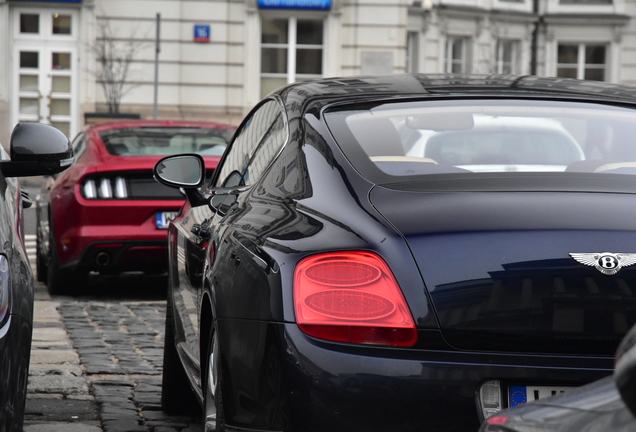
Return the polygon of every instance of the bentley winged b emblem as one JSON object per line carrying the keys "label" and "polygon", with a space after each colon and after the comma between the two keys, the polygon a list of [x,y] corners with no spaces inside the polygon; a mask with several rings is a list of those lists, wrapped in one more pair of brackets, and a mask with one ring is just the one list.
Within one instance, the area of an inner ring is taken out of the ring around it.
{"label": "bentley winged b emblem", "polygon": [[588,266],[595,267],[597,270],[606,275],[614,275],[622,268],[636,264],[636,254],[632,253],[616,253],[605,252],[601,253],[569,253],[570,256],[580,263]]}

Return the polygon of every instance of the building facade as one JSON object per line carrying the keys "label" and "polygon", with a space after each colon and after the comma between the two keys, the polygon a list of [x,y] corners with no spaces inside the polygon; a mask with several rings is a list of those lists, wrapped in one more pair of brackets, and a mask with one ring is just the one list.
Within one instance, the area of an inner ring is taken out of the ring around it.
{"label": "building facade", "polygon": [[209,119],[237,124],[247,111],[267,93],[286,83],[322,77],[420,72],[507,73],[570,77],[636,85],[636,3],[632,0],[46,0],[0,0],[0,112],[0,140],[6,147],[11,127],[21,120],[51,123],[72,137],[83,127],[86,113],[107,111],[109,102],[120,102],[120,112],[137,113],[143,117]]}

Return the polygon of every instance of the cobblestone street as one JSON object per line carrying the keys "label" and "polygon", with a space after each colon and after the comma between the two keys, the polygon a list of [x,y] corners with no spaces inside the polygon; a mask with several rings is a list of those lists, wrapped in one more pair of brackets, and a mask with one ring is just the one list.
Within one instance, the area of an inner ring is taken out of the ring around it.
{"label": "cobblestone street", "polygon": [[[25,426],[25,432],[49,432],[66,431],[89,432],[200,432],[197,411],[190,417],[169,416],[162,411],[160,405],[165,301],[158,295],[142,295],[140,299],[115,298],[99,294],[102,286],[119,281],[112,279],[92,287],[93,296],[85,298],[56,297],[52,299],[43,284],[36,283],[35,321]],[[140,281],[124,281],[127,286],[117,286],[118,291],[132,293]]]}

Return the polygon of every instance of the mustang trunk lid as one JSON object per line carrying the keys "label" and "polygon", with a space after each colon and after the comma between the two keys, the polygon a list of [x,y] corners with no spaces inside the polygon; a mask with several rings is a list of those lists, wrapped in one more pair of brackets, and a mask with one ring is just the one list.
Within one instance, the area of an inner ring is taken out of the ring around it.
{"label": "mustang trunk lid", "polygon": [[602,253],[625,254],[636,253],[636,195],[621,193],[513,192],[441,192],[407,191],[375,187],[369,197],[376,208],[405,238],[417,263],[433,304],[444,337],[449,344],[457,349],[502,351],[509,352],[613,355],[622,337],[636,321],[636,266],[615,265],[624,262],[611,255],[598,265],[619,268],[615,274],[608,276],[595,267],[578,262],[569,254],[591,254],[594,263]]}

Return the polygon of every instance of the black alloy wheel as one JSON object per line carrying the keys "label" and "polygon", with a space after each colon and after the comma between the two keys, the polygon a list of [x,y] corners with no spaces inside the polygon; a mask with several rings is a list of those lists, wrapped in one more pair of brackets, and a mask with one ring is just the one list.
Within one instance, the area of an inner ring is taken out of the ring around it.
{"label": "black alloy wheel", "polygon": [[268,427],[274,430],[287,430],[288,421],[286,400],[283,382],[283,372],[280,358],[274,347],[270,347],[266,360],[264,369],[262,375],[264,391],[264,399],[266,402],[266,417]]}
{"label": "black alloy wheel", "polygon": [[203,421],[203,432],[225,432],[225,427],[222,390],[221,381],[221,370],[218,339],[217,335],[216,326],[214,326],[211,333],[207,349],[207,359],[206,372],[203,383],[204,388]]}
{"label": "black alloy wheel", "polygon": [[56,246],[54,236],[50,228],[49,245],[49,254],[50,260],[47,267],[47,287],[51,295],[76,295],[79,291],[79,286],[86,282],[86,274],[78,270],[73,271],[60,269],[60,265]]}

